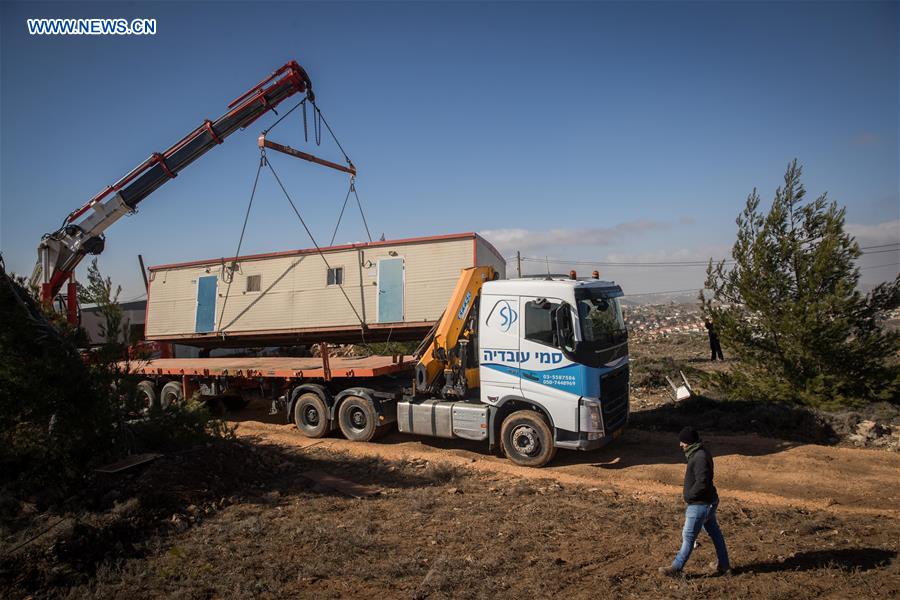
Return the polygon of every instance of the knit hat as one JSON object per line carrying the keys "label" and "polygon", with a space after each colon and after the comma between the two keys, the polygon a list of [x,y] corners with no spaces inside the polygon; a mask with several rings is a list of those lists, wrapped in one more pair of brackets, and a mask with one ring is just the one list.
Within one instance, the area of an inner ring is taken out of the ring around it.
{"label": "knit hat", "polygon": [[681,430],[678,437],[680,442],[687,444],[693,444],[699,442],[700,438],[698,433],[693,427],[687,426]]}

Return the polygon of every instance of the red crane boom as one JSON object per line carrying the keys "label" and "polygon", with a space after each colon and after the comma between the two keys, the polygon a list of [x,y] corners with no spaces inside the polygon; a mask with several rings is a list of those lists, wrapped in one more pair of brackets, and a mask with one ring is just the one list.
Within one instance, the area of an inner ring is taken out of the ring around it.
{"label": "red crane boom", "polygon": [[76,303],[73,273],[80,261],[88,254],[98,254],[103,251],[105,243],[104,231],[122,216],[134,211],[140,202],[167,181],[176,177],[179,172],[239,129],[245,128],[293,94],[305,92],[308,99],[314,100],[311,80],[303,68],[294,60],[278,69],[229,104],[227,112],[214,121],[208,120],[163,152],[154,153],[123,177],[90,199],[82,206],[69,214],[59,229],[44,236],[38,248],[38,260],[31,282],[40,285],[41,301],[49,305],[68,279],[67,303],[70,323],[75,320]]}

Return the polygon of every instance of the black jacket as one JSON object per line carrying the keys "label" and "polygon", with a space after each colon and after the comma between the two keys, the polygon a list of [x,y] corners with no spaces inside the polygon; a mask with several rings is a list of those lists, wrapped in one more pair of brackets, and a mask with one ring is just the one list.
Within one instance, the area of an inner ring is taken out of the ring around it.
{"label": "black jacket", "polygon": [[688,460],[685,474],[683,496],[685,502],[689,504],[711,504],[718,500],[717,490],[713,484],[713,458],[707,449],[701,445],[691,456]]}

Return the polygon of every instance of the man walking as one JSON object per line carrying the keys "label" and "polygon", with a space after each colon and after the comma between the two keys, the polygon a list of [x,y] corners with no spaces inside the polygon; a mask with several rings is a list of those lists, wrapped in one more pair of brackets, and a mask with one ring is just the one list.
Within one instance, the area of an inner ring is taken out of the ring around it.
{"label": "man walking", "polygon": [[716,361],[717,356],[719,360],[724,360],[724,358],[718,336],[714,325],[711,321],[707,320],[704,325],[708,331],[709,342],[711,351],[711,361]]}
{"label": "man walking", "polygon": [[712,540],[716,550],[717,560],[714,571],[719,575],[726,575],[730,573],[730,565],[725,541],[716,519],[716,511],[719,499],[713,481],[713,457],[701,442],[698,432],[693,427],[685,427],[679,434],[680,445],[687,459],[687,465],[685,473],[683,497],[687,504],[683,532],[683,543],[671,566],[658,568],[661,575],[674,576],[681,573],[694,547],[695,542],[701,530],[705,530]]}

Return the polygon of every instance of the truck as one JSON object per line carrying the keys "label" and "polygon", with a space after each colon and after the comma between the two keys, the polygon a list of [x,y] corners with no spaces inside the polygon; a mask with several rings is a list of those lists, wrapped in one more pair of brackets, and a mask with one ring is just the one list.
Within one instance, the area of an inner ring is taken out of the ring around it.
{"label": "truck", "polygon": [[[461,270],[445,310],[411,356],[333,357],[324,342],[318,357],[239,357],[162,358],[132,363],[128,366],[141,377],[137,390],[144,404],[165,406],[199,394],[201,398],[244,396],[251,390],[269,395],[305,437],[320,438],[338,430],[351,441],[370,442],[394,427],[407,434],[483,441],[519,465],[539,467],[549,464],[558,449],[594,450],[620,435],[629,418],[629,364],[627,336],[619,300],[623,293],[618,285],[597,278],[579,279],[575,275],[503,280],[494,265],[476,265]],[[105,247],[105,230],[123,216],[135,212],[140,202],[194,161],[295,94],[302,93],[306,97],[280,117],[276,124],[301,105],[311,104],[320,117],[309,76],[295,60],[279,68],[228,105],[228,111],[216,120],[207,120],[164,152],[157,152],[64,218],[60,228],[42,237],[32,281],[40,290],[41,301],[49,306],[60,300],[70,323],[78,323],[74,270],[84,257],[101,253]],[[356,176],[356,168],[345,154],[346,166],[265,139],[271,127],[258,138],[263,168],[266,148]],[[321,247],[315,244],[324,264],[329,266]],[[65,299],[59,293],[67,285]]]}
{"label": "truck", "polygon": [[500,280],[492,266],[463,269],[443,315],[412,356],[331,357],[325,344],[319,357],[183,358],[149,360],[132,366],[133,371],[147,377],[138,384],[144,402],[165,406],[196,394],[205,395],[241,394],[246,389],[263,390],[305,437],[320,438],[338,431],[350,441],[371,442],[394,427],[405,434],[482,441],[520,466],[543,467],[553,459],[558,449],[594,450],[610,442],[622,432],[629,418],[629,364],[627,334],[619,302],[623,290],[613,282],[560,276]]}

